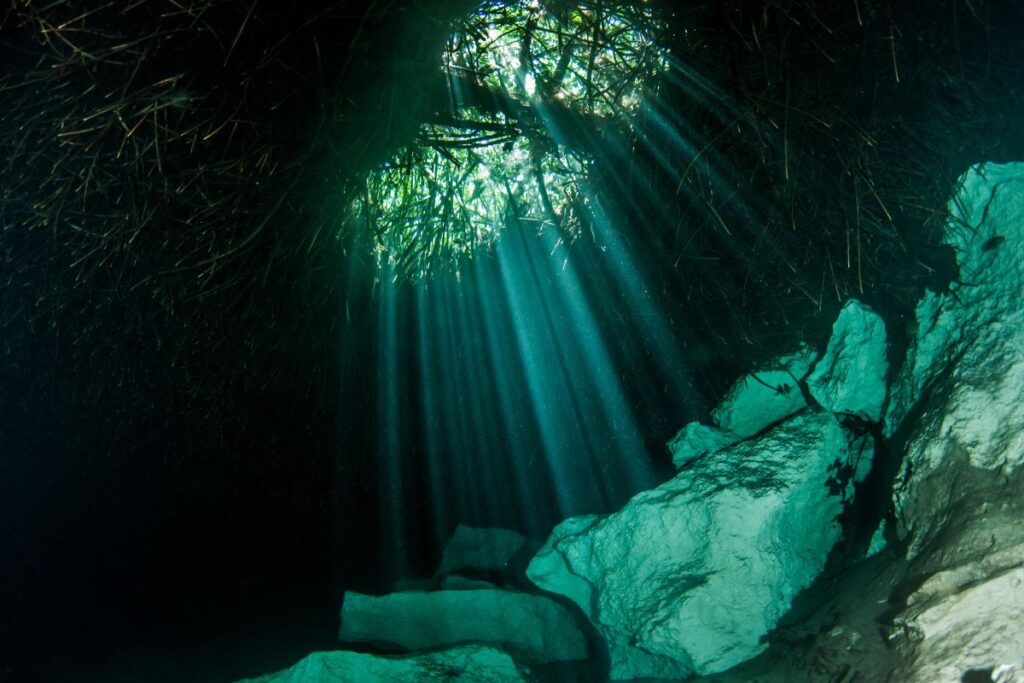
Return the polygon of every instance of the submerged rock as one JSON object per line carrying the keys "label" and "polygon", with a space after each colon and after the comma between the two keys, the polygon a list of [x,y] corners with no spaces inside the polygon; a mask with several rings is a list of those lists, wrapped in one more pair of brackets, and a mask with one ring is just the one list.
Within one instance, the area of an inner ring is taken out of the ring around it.
{"label": "submerged rock", "polygon": [[503,646],[535,662],[578,660],[588,656],[586,639],[569,610],[564,606],[546,597],[498,589],[468,589],[396,593],[378,597],[349,592],[345,594],[341,614],[340,640],[352,642],[367,642],[397,645],[410,650],[425,649],[471,642]]}
{"label": "submerged rock", "polygon": [[619,513],[570,519],[558,526],[528,568],[528,577],[541,588],[564,595],[580,605],[608,644],[612,678],[678,677],[722,671],[757,654],[766,647],[759,641],[787,610],[794,595],[814,579],[841,532],[835,518],[841,509],[839,493],[825,485],[848,456],[846,435],[833,416],[824,412],[796,416],[762,435],[698,461],[665,484],[635,496]]}
{"label": "submerged rock", "polygon": [[884,322],[875,312],[857,300],[851,300],[846,303],[834,325],[832,335],[824,355],[816,364],[807,381],[809,392],[822,407],[832,412],[855,415],[873,422],[880,420],[887,387],[886,378],[888,367],[886,356],[887,342]]}
{"label": "submerged rock", "polygon": [[755,435],[767,427],[803,409],[806,405],[798,387],[799,381],[804,378],[814,359],[814,353],[808,346],[802,346],[798,351],[777,360],[764,370],[751,373],[740,379],[729,391],[721,403],[712,413],[713,420],[719,428],[742,439]]}
{"label": "submerged rock", "polygon": [[525,543],[525,538],[520,534],[512,530],[497,528],[478,528],[459,525],[445,547],[440,565],[436,573],[439,577],[462,571],[503,571],[508,569],[513,559]]}
{"label": "submerged rock", "polygon": [[[969,680],[963,677],[970,671],[991,672],[1000,669],[1005,673],[1024,662],[1024,578],[1024,568],[1019,567],[939,600],[930,601],[926,607],[899,623],[901,637],[913,641],[906,660],[898,672],[898,680],[921,682]],[[998,680],[990,673],[990,680]]]}
{"label": "submerged rock", "polygon": [[[747,668],[728,681],[760,680],[773,683],[801,680],[997,681],[1024,681],[1024,496],[1024,307],[1024,164],[982,165],[971,169],[963,177],[950,206],[945,241],[956,250],[961,278],[946,292],[927,292],[916,309],[916,324],[905,359],[890,390],[882,429],[889,449],[903,458],[893,483],[893,517],[875,533],[868,555],[881,547],[888,529],[901,543],[850,568],[842,576],[816,588],[814,616],[802,615],[811,625],[787,636],[801,647],[777,648],[778,660]],[[885,640],[862,637],[856,647],[835,647],[822,628],[869,634],[881,623]]]}
{"label": "submerged rock", "polygon": [[[984,524],[983,515],[970,512],[987,499],[1006,500],[998,491],[1006,487],[1024,459],[1024,308],[1021,304],[1024,276],[1024,164],[984,164],[967,171],[949,208],[953,216],[947,227],[946,242],[956,248],[962,281],[943,294],[928,293],[916,309],[917,329],[902,371],[893,388],[886,416],[886,431],[893,435],[914,410],[915,422],[906,425],[907,447],[895,493],[899,536],[912,538],[908,556],[914,557],[942,533],[948,520],[963,525],[965,517],[976,517],[979,524]],[[968,535],[988,535],[977,530]]]}
{"label": "submerged rock", "polygon": [[797,352],[781,357],[762,370],[746,375],[734,384],[711,416],[716,426],[710,426],[695,422],[687,424],[668,444],[675,467],[680,468],[688,462],[707,453],[720,451],[756,434],[775,423],[800,411],[807,406],[798,387],[799,382],[805,377],[814,359],[813,350],[803,345]]}
{"label": "submerged rock", "polygon": [[385,656],[345,651],[314,652],[283,671],[237,682],[242,683],[392,683],[396,681],[423,682],[446,681],[459,681],[463,683],[522,683],[527,680],[519,671],[511,656],[497,649],[483,646],[465,646],[427,653],[401,656]]}
{"label": "submerged rock", "polygon": [[681,468],[687,463],[707,453],[714,453],[730,446],[738,442],[742,439],[733,433],[696,422],[690,422],[668,442],[668,447],[671,454],[673,463],[677,468]]}

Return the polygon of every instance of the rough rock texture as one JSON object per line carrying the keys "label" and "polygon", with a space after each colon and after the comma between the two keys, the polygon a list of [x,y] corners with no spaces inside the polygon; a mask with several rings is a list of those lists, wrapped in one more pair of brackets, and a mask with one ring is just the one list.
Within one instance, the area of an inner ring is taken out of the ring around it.
{"label": "rough rock texture", "polygon": [[966,672],[1013,668],[1024,663],[1024,568],[1017,568],[939,600],[929,601],[923,610],[911,610],[911,614],[897,622],[904,629],[905,637],[915,641],[897,675],[899,680],[926,683],[938,681],[960,681]]}
{"label": "rough rock texture", "polygon": [[886,378],[888,367],[886,356],[887,342],[884,322],[875,312],[855,299],[846,303],[834,325],[832,335],[825,353],[815,366],[807,381],[809,392],[822,407],[831,412],[853,414],[876,423],[880,419],[886,394]]}
{"label": "rough rock texture", "polygon": [[[1023,436],[1024,406],[1019,399],[1024,383],[1024,309],[1020,303],[1024,282],[1024,164],[987,164],[974,167],[962,177],[959,191],[948,207],[953,216],[944,238],[957,252],[961,283],[953,283],[948,294],[927,293],[916,311],[917,331],[899,377],[894,384],[886,418],[887,432],[893,434],[911,409],[940,380],[950,380],[949,395],[941,406],[960,419],[949,420],[950,435],[969,447],[972,465],[989,468],[1024,462]],[[941,452],[923,454],[941,462]],[[1008,432],[1017,438],[1006,444]]]}
{"label": "rough rock texture", "polygon": [[715,427],[702,424],[698,422],[690,422],[668,442],[668,447],[671,454],[673,463],[677,468],[681,468],[687,463],[707,453],[714,453],[730,446],[742,440],[737,435]]}
{"label": "rough rock texture", "polygon": [[340,638],[345,641],[394,644],[411,650],[474,642],[503,646],[536,662],[585,659],[588,655],[586,639],[568,609],[555,601],[542,596],[497,589],[477,589],[395,593],[378,597],[349,592],[345,594],[341,615]]}
{"label": "rough rock texture", "polygon": [[[949,534],[945,524],[953,512],[963,517],[962,505],[974,509],[984,501],[996,507],[1004,498],[987,496],[967,501],[966,494],[978,489],[1005,489],[1024,459],[1024,308],[1021,304],[1024,282],[1024,164],[997,165],[987,164],[970,169],[962,178],[960,189],[949,207],[953,216],[947,228],[946,241],[957,250],[962,284],[954,284],[948,294],[929,293],[917,307],[917,333],[894,389],[886,417],[887,432],[894,434],[913,409],[916,419],[903,430],[908,436],[904,461],[895,492],[899,535],[911,539],[910,557],[918,556],[939,534]],[[977,529],[961,535],[979,536]]]}
{"label": "rough rock texture", "polygon": [[436,574],[442,576],[462,571],[498,571],[507,569],[516,553],[524,546],[525,539],[522,535],[512,530],[496,528],[478,528],[459,525],[445,547],[442,559]]}
{"label": "rough rock texture", "polygon": [[409,656],[383,656],[345,651],[314,652],[291,667],[282,671],[239,682],[244,683],[393,683],[397,681],[421,682],[458,681],[465,683],[521,683],[527,680],[518,670],[512,658],[506,653],[493,648],[481,646],[465,646],[434,652]]}
{"label": "rough rock texture", "polygon": [[732,386],[719,406],[711,414],[716,427],[694,422],[687,424],[668,444],[675,467],[680,468],[688,462],[702,455],[722,450],[758,433],[773,424],[802,410],[807,405],[796,385],[807,375],[814,358],[813,350],[803,345],[797,352],[775,360],[767,369],[744,376]]}
{"label": "rough rock texture", "polygon": [[759,640],[789,607],[792,597],[815,578],[841,531],[834,517],[841,511],[840,497],[830,495],[826,483],[837,465],[847,459],[847,440],[838,422],[828,413],[806,413],[787,420],[763,435],[696,462],[667,483],[636,496],[620,511],[606,517],[573,518],[556,528],[527,571],[530,579],[544,589],[568,596],[584,610],[608,644],[613,680],[650,676],[679,677],[723,670],[759,653],[764,647]]}
{"label": "rough rock texture", "polygon": [[[958,254],[961,280],[946,293],[927,292],[916,310],[916,327],[907,356],[890,391],[883,423],[889,451],[903,457],[893,485],[894,515],[886,526],[890,543],[871,556],[822,579],[796,601],[798,605],[765,654],[713,679],[717,682],[862,681],[1023,681],[1024,677],[1024,469],[1024,289],[1024,164],[985,165],[967,171],[952,202],[946,240]],[[871,547],[878,550],[883,536],[877,533]]]}
{"label": "rough rock texture", "polygon": [[741,438],[752,436],[770,425],[803,409],[806,405],[797,386],[798,382],[805,377],[814,357],[814,351],[804,346],[796,352],[778,359],[767,369],[750,374],[739,380],[730,390],[719,406],[712,413],[712,418],[718,427]]}

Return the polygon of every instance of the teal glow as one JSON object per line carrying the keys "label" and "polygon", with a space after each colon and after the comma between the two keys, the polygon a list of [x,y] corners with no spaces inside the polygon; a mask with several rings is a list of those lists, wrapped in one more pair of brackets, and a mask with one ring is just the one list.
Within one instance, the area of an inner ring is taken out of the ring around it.
{"label": "teal glow", "polygon": [[377,261],[400,277],[413,279],[440,271],[459,272],[466,259],[478,251],[492,249],[508,214],[539,229],[555,229],[563,239],[574,240],[581,230],[580,213],[585,210],[589,151],[555,133],[572,121],[573,127],[625,125],[624,116],[639,109],[649,84],[668,68],[668,60],[656,39],[663,26],[645,6],[626,3],[613,8],[601,1],[568,6],[560,2],[486,2],[450,39],[443,56],[450,106],[423,123],[416,140],[366,178],[364,189],[350,205],[348,220],[370,233]]}

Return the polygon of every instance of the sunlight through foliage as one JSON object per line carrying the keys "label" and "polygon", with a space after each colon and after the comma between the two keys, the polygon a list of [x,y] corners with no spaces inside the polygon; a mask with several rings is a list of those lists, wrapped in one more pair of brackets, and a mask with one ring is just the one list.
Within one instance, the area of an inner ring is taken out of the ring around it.
{"label": "sunlight through foliage", "polygon": [[592,147],[599,131],[609,126],[626,127],[625,116],[637,110],[651,82],[668,67],[667,55],[656,43],[662,25],[643,4],[606,0],[578,3],[530,0],[485,3],[449,40],[443,58],[447,100],[422,125],[416,140],[367,178],[364,191],[350,206],[350,219],[371,232],[378,263],[389,266],[399,277],[417,278],[438,270],[458,271],[461,260],[482,248],[489,248],[510,216],[537,229],[555,228],[565,240],[575,239],[581,231],[586,201],[584,187]]}

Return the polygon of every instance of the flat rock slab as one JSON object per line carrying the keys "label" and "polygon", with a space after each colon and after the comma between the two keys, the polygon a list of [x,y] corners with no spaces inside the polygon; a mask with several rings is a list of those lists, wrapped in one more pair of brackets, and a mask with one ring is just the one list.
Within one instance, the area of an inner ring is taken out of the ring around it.
{"label": "flat rock slab", "polygon": [[428,653],[403,656],[384,656],[346,651],[314,652],[283,671],[237,682],[242,683],[374,683],[458,681],[464,683],[523,683],[528,680],[519,671],[510,655],[494,648],[479,646],[466,646]]}
{"label": "flat rock slab", "polygon": [[547,597],[498,589],[469,589],[395,593],[378,597],[351,592],[345,594],[341,615],[340,639],[344,641],[394,644],[412,650],[427,649],[463,643],[479,643],[502,646],[535,662],[578,660],[589,657],[586,639],[568,608]]}
{"label": "flat rock slab", "polygon": [[664,485],[637,495],[618,513],[569,519],[558,526],[528,568],[528,578],[544,589],[567,596],[582,607],[608,645],[613,680],[647,677],[679,678],[722,671],[759,653],[765,646],[759,641],[787,610],[794,595],[814,580],[841,531],[835,520],[842,502],[826,485],[837,465],[848,458],[847,440],[838,422],[829,413],[806,413],[787,420],[765,434],[699,460]]}
{"label": "flat rock slab", "polygon": [[795,352],[781,357],[770,363],[763,369],[744,376],[731,387],[722,401],[712,412],[713,427],[692,421],[679,431],[668,443],[674,465],[678,468],[699,457],[725,449],[804,409],[807,405],[797,385],[807,375],[814,359],[814,352],[806,345]]}
{"label": "flat rock slab", "polygon": [[807,373],[814,358],[814,353],[808,346],[802,346],[798,351],[775,360],[762,370],[748,374],[734,384],[721,403],[712,413],[712,418],[718,427],[743,439],[754,435],[776,422],[794,414],[807,406],[797,385]]}
{"label": "flat rock slab", "polygon": [[905,636],[915,641],[909,659],[899,671],[898,680],[926,683],[937,681],[960,681],[965,672],[1002,669],[1006,671],[1024,664],[1024,569],[1019,567],[955,594],[931,601],[926,608],[905,623]]}

